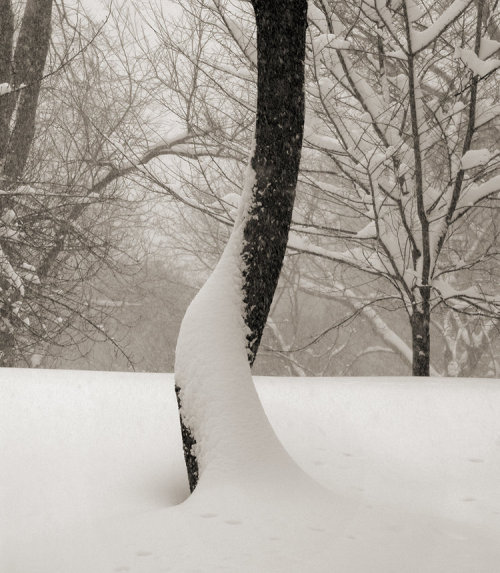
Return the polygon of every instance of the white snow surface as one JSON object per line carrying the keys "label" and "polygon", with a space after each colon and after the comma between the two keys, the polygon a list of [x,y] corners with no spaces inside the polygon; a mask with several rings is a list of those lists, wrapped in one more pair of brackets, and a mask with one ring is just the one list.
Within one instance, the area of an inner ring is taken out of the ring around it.
{"label": "white snow surface", "polygon": [[[169,572],[369,573],[497,573],[500,560],[500,381],[491,380],[384,378],[359,379],[255,378],[256,388],[275,432],[296,463],[312,477],[302,476],[282,454],[251,471],[228,470],[221,459],[220,481],[203,479],[194,495],[188,498],[172,375],[5,369],[0,371],[1,422],[0,427],[0,571],[7,573],[150,573]],[[252,457],[236,420],[229,441],[240,442],[239,458],[251,470]]]}

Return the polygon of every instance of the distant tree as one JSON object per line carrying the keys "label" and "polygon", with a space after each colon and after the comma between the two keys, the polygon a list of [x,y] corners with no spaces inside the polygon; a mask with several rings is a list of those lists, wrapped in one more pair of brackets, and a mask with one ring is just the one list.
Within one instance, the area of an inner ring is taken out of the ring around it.
{"label": "distant tree", "polygon": [[38,364],[45,353],[64,352],[69,345],[86,349],[88,340],[105,338],[119,352],[118,344],[100,327],[113,309],[94,305],[96,289],[108,289],[101,279],[138,272],[142,255],[136,241],[141,232],[150,233],[145,222],[162,196],[151,197],[147,181],[158,158],[191,152],[185,148],[196,141],[197,134],[186,130],[160,132],[152,114],[154,96],[142,87],[140,61],[128,38],[128,12],[125,6],[98,25],[88,18],[78,2],[71,7],[38,0],[30,0],[22,13],[23,4],[4,0],[0,5],[2,40],[0,107],[1,133],[0,210],[0,365],[9,366]]}
{"label": "distant tree", "polygon": [[[480,220],[486,222],[490,217],[491,199],[500,189],[498,176],[499,152],[483,135],[499,114],[494,75],[500,61],[490,57],[498,48],[498,44],[487,36],[486,2],[473,3],[459,0],[451,3],[436,3],[427,13],[422,5],[404,0],[386,7],[366,0],[357,8],[313,7],[312,16],[317,27],[313,39],[313,69],[316,85],[312,107],[328,126],[328,131],[310,132],[309,140],[332,160],[332,171],[349,183],[342,188],[337,181],[323,177],[312,177],[317,188],[365,220],[366,225],[345,241],[347,250],[328,253],[328,247],[323,254],[381,279],[397,297],[408,314],[412,335],[413,375],[428,375],[430,367],[430,320],[442,304],[466,316],[482,316],[486,319],[499,319],[500,293],[495,286],[464,284],[469,269],[482,273],[497,265],[497,229],[473,252],[465,247],[460,258],[453,257],[458,237],[470,236],[468,229]],[[316,244],[309,251],[319,252]]]}
{"label": "distant tree", "polygon": [[[48,346],[40,360],[40,365],[46,368],[56,368],[115,371],[173,372],[175,343],[183,315],[197,289],[188,282],[173,262],[168,264],[168,253],[163,249],[159,250],[147,244],[133,275],[127,268],[118,274],[106,268],[102,269],[95,278],[87,284],[89,303],[92,307],[96,322],[103,327],[80,338],[78,345],[68,345],[64,348]],[[139,234],[135,240],[141,240]]]}

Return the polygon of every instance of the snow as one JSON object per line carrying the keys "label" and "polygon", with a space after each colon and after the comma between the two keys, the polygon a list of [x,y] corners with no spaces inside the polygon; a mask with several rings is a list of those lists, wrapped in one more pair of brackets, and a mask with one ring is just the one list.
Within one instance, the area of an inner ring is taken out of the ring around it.
{"label": "snow", "polygon": [[227,214],[233,218],[237,216],[240,200],[240,196],[236,193],[232,192],[227,194],[219,200],[214,201],[214,204],[221,203],[225,208]]}
{"label": "snow", "polygon": [[222,199],[222,201],[232,206],[238,207],[240,200],[240,195],[234,192],[225,195]]}
{"label": "snow", "polygon": [[464,170],[471,169],[480,166],[485,165],[489,162],[491,158],[491,152],[487,149],[479,149],[477,150],[469,150],[462,156],[461,161],[461,168]]}
{"label": "snow", "polygon": [[413,0],[406,0],[407,8],[408,19],[410,23],[416,22],[426,14],[424,7],[418,4]]}
{"label": "snow", "polygon": [[409,79],[407,75],[403,74],[399,74],[393,78],[399,90],[404,94],[408,93],[409,83]]}
{"label": "snow", "polygon": [[287,247],[303,253],[307,253],[336,262],[340,262],[369,273],[387,273],[390,264],[381,252],[374,252],[366,249],[355,247],[342,252],[336,251],[315,244],[305,237],[294,231],[290,233]]}
{"label": "snow", "polygon": [[251,69],[245,69],[244,67],[238,68],[231,65],[217,64],[216,69],[217,69],[235,77],[246,80],[253,80],[255,76]]}
{"label": "snow", "polygon": [[343,262],[358,267],[364,268],[364,263],[366,259],[363,252],[357,249],[353,249],[344,252],[336,251],[314,244],[308,238],[301,235],[296,232],[292,231],[289,236],[287,248],[296,250],[300,252],[310,253],[334,261]]}
{"label": "snow", "polygon": [[479,106],[480,108],[475,123],[476,129],[500,116],[500,104],[495,104],[490,101],[486,101],[484,106]]}
{"label": "snow", "polygon": [[2,221],[2,225],[9,225],[15,221],[16,217],[16,216],[15,212],[11,209],[7,209],[2,215],[1,219],[0,220]]}
{"label": "snow", "polygon": [[494,54],[500,50],[500,42],[487,37],[482,37],[481,40],[480,45],[479,58],[484,60]]}
{"label": "snow", "polygon": [[485,182],[478,185],[476,184],[471,185],[460,198],[457,205],[457,209],[473,206],[486,197],[500,191],[500,175],[497,175]]}
{"label": "snow", "polygon": [[[178,142],[182,142],[188,138],[189,138],[190,134],[189,130],[187,130],[185,126],[178,124],[174,123],[167,129],[166,134],[159,145],[160,147],[167,146],[174,146]],[[100,196],[97,194],[91,194],[93,195]]]}
{"label": "snow", "polygon": [[235,224],[227,245],[215,269],[189,306],[182,322],[177,343],[175,369],[184,420],[196,440],[195,452],[199,467],[200,481],[198,488],[220,487],[222,483],[244,480],[261,480],[270,459],[280,460],[284,466],[295,467],[277,440],[268,422],[253,385],[247,357],[246,344],[247,331],[243,318],[242,261],[243,230],[251,203],[255,174],[249,163]]}
{"label": "snow", "polygon": [[471,4],[472,0],[454,0],[429,27],[421,31],[412,31],[412,43],[411,48],[413,53],[416,53],[433,43],[452,22]]}
{"label": "snow", "polygon": [[305,129],[305,137],[307,142],[312,145],[321,148],[325,150],[332,151],[338,153],[344,152],[344,148],[338,139],[334,137],[311,132]]}
{"label": "snow", "polygon": [[308,2],[308,12],[307,14],[309,22],[319,29],[321,32],[326,33],[328,30],[328,23],[326,19],[325,14],[311,2]]}
{"label": "snow", "polygon": [[391,50],[393,51],[388,51],[386,55],[390,58],[405,60],[406,58],[406,56],[403,50]]}
{"label": "snow", "polygon": [[344,50],[349,49],[351,45],[350,41],[337,37],[335,34],[328,33],[324,34],[321,34],[313,39],[312,42],[313,50],[315,54],[319,54],[327,47],[333,49],[340,50]]}
{"label": "snow", "polygon": [[24,287],[23,282],[19,274],[15,271],[7,257],[0,246],[0,277],[7,279],[10,284],[16,288],[21,296],[24,296]]}
{"label": "snow", "polygon": [[440,294],[443,299],[449,299],[453,298],[458,297],[464,294],[463,291],[459,291],[454,288],[444,277],[440,277],[433,279],[432,284],[434,288],[438,290]]}
{"label": "snow", "polygon": [[376,222],[374,221],[370,221],[366,226],[356,233],[355,237],[361,239],[377,238],[377,233]]}
{"label": "snow", "polygon": [[0,97],[11,92],[12,90],[12,89],[9,83],[7,83],[3,82],[5,83],[0,83]]}
{"label": "snow", "polygon": [[497,540],[500,533],[500,384],[494,380],[383,378],[361,379],[255,378],[256,388],[275,431],[293,458],[312,478],[297,479],[296,471],[282,465],[283,459],[271,459],[261,480],[243,475],[233,481],[203,482],[189,499],[184,467],[172,375],[3,369],[0,383],[2,406],[0,488],[0,570],[10,573],[201,572],[339,573],[383,573],[402,570],[417,573],[496,573],[500,553]]}
{"label": "snow", "polygon": [[224,21],[233,38],[250,62],[255,66],[257,65],[257,50],[251,37],[246,32],[242,30],[238,22],[234,19],[225,14],[224,15]]}
{"label": "snow", "polygon": [[29,272],[27,273],[23,273],[23,280],[30,283],[37,285],[40,285],[41,283],[40,279],[36,273]]}
{"label": "snow", "polygon": [[490,59],[486,61],[477,56],[473,50],[466,48],[457,47],[455,50],[455,57],[462,60],[463,63],[476,75],[483,77],[492,72],[500,67],[500,59]]}

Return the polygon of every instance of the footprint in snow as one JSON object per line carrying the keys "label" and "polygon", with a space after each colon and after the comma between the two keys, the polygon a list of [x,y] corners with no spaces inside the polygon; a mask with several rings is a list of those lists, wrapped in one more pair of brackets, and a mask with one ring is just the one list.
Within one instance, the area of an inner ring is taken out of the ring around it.
{"label": "footprint in snow", "polygon": [[205,514],[200,514],[200,517],[205,518],[212,518],[217,517],[217,514],[213,513],[203,513]]}

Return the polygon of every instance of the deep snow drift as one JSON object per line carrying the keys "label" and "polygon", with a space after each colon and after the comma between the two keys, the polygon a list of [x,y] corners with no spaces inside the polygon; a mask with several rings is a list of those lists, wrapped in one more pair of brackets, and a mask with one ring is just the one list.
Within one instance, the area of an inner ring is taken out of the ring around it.
{"label": "deep snow drift", "polygon": [[0,369],[0,572],[5,573],[204,572],[334,572],[497,573],[500,560],[500,382],[489,380],[355,379],[256,379],[257,389],[275,431],[294,460],[317,481],[297,478],[281,457],[264,472],[220,484],[207,479],[185,503],[188,490],[184,471],[172,375],[49,371]]}

